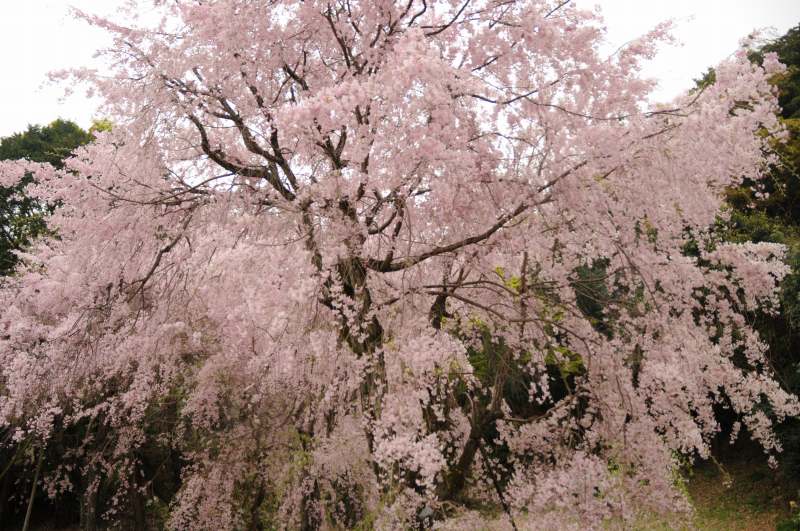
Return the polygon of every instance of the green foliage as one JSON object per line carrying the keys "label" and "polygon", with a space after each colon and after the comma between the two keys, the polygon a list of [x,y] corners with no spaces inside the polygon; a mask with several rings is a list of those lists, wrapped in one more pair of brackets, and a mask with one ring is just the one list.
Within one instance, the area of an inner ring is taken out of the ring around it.
{"label": "green foliage", "polygon": [[776,531],[800,531],[800,508],[798,508],[796,502],[795,502],[792,507],[793,514],[790,518],[783,520],[778,523],[776,527]]}
{"label": "green foliage", "polygon": [[714,69],[709,67],[705,73],[699,78],[694,80],[696,86],[694,91],[701,90],[709,86],[714,84],[716,81],[716,73]]}
{"label": "green foliage", "polygon": [[609,263],[607,259],[593,261],[591,264],[584,264],[575,269],[572,281],[572,287],[575,292],[577,306],[590,321],[594,328],[610,337],[611,332],[608,322],[608,317],[605,312],[607,304],[611,297],[608,285],[606,281],[608,276],[607,268]]}
{"label": "green foliage", "polygon": [[773,52],[777,54],[781,62],[788,66],[787,71],[774,81],[780,91],[779,102],[782,108],[782,117],[787,118],[800,118],[800,24],[779,38],[767,44],[751,55],[751,60],[760,64],[763,60],[765,54]]}
{"label": "green foliage", "polygon": [[[36,238],[47,232],[45,217],[51,207],[40,203],[25,195],[24,189],[35,180],[35,176],[29,174],[14,186],[0,188],[0,275],[7,275],[12,272],[17,262],[15,252],[23,249]],[[9,136],[0,140],[0,160],[29,160],[33,162],[49,163],[58,168],[63,167],[63,161],[78,147],[91,141],[93,136],[71,122],[58,119],[47,126],[29,126],[27,131]],[[97,131],[107,129],[110,124],[98,122]]]}
{"label": "green foliage", "polygon": [[[468,358],[473,369],[474,374],[485,387],[490,388],[497,377],[498,371],[507,371],[503,395],[514,406],[522,407],[527,401],[528,393],[527,389],[529,377],[524,369],[525,359],[515,358],[504,343],[492,335],[488,327],[475,322],[475,327],[480,337],[480,348],[468,348]],[[488,404],[489,397],[487,396],[481,399]]]}
{"label": "green foliage", "polygon": [[[71,121],[59,119],[46,126],[31,125],[25,132],[15,134],[0,140],[0,160],[13,160],[26,159],[35,162],[49,163],[59,168],[63,167],[63,161],[78,147],[91,141],[93,136]],[[105,121],[97,121],[98,127],[92,130],[104,130],[110,125]]]}
{"label": "green foliage", "polygon": [[[780,299],[781,307],[779,316],[756,315],[751,316],[760,334],[770,345],[769,355],[771,364],[785,387],[795,393],[800,393],[800,25],[750,55],[752,62],[761,63],[768,52],[777,52],[779,60],[787,66],[787,71],[772,79],[779,91],[779,102],[782,108],[780,117],[788,132],[785,141],[775,140],[771,146],[777,161],[769,170],[767,177],[759,183],[744,181],[741,186],[727,190],[727,202],[730,208],[728,221],[723,226],[728,240],[735,242],[772,242],[784,244],[787,248],[786,260],[792,271],[782,282]],[[785,469],[790,474],[800,478],[800,420],[791,419],[780,428],[785,450],[783,461]],[[699,88],[707,82],[714,82],[711,69],[698,83]]]}
{"label": "green foliage", "polygon": [[93,121],[91,126],[88,131],[90,135],[94,135],[99,132],[109,132],[113,129],[113,124],[110,120],[106,119],[99,119]]}

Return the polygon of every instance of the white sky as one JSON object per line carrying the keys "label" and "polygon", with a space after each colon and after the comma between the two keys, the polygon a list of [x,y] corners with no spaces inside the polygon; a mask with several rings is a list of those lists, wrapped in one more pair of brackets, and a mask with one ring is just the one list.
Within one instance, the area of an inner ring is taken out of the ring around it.
{"label": "white sky", "polygon": [[[67,99],[62,98],[64,87],[49,85],[46,72],[72,67],[91,65],[93,52],[107,42],[102,33],[70,18],[67,7],[74,6],[86,11],[108,13],[121,0],[0,0],[0,70],[4,75],[0,82],[0,137],[25,129],[29,123],[46,124],[58,117],[70,119],[87,128],[96,114],[96,102],[86,100],[80,91]],[[691,86],[692,79],[733,52],[741,38],[757,28],[773,28],[778,36],[800,22],[800,0],[573,0],[582,7],[600,6],[606,18],[610,44],[614,48],[647,31],[664,19],[674,19],[677,23],[676,36],[684,45],[664,50],[646,70],[646,74],[661,81],[655,99],[664,100]]]}

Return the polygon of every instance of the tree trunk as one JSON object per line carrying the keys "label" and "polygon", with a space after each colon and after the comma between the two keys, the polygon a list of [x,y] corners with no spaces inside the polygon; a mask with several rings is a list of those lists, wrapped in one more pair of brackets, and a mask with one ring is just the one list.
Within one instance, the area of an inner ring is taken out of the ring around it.
{"label": "tree trunk", "polygon": [[4,521],[4,520],[7,515],[7,510],[9,514],[11,512],[7,508],[7,502],[10,491],[11,477],[11,471],[9,468],[4,475],[0,483],[0,523]]}
{"label": "tree trunk", "polygon": [[94,478],[94,474],[90,473],[86,478],[80,504],[80,529],[83,531],[97,531],[97,510],[99,494],[99,485],[95,485]]}
{"label": "tree trunk", "polygon": [[134,530],[139,531],[146,531],[148,528],[147,522],[146,507],[144,496],[139,489],[134,487],[135,488],[131,488],[130,497],[131,518],[131,522]]}

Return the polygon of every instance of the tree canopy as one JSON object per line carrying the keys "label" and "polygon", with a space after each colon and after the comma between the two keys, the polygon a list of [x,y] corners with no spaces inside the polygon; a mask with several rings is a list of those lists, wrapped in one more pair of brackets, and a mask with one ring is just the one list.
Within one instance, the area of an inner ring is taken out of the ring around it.
{"label": "tree canopy", "polygon": [[[0,165],[0,184],[16,183],[28,171],[37,176],[27,193],[58,206],[49,221],[59,238],[42,238],[0,292],[0,423],[12,445],[26,445],[33,457],[58,460],[45,471],[44,484],[53,497],[79,487],[85,518],[134,519],[146,505],[170,528],[425,528],[437,523],[457,529],[486,517],[473,508],[493,504],[512,527],[601,527],[611,521],[689,509],[676,474],[680,456],[707,457],[722,407],[757,441],[772,460],[782,448],[773,425],[800,412],[797,398],[780,387],[749,315],[777,311],[786,247],[775,242],[731,242],[718,220],[728,188],[761,181],[775,159],[766,153],[782,130],[771,77],[785,71],[770,52],[754,65],[743,49],[715,69],[715,81],[666,105],[647,107],[651,82],[640,78],[640,66],[670,34],[664,24],[607,57],[601,54],[602,20],[568,2],[518,0],[198,2],[144,0],[156,23],[84,17],[112,34],[112,77],[75,72],[104,97],[114,125],[60,168],[32,162]],[[165,462],[178,472],[165,480]]]}

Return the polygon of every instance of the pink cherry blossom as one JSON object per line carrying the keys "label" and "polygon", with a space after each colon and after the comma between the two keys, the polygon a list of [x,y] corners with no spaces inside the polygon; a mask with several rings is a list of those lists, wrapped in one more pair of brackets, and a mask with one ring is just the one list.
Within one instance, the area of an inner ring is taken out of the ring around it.
{"label": "pink cherry blossom", "polygon": [[[705,456],[717,431],[714,407],[728,407],[770,456],[780,451],[772,422],[800,413],[797,399],[780,389],[765,359],[766,346],[744,317],[752,311],[775,311],[777,284],[787,272],[780,245],[722,243],[713,229],[727,186],[762,176],[767,139],[781,134],[769,76],[781,67],[769,56],[763,70],[740,53],[718,66],[716,84],[651,109],[646,101],[653,82],[641,78],[640,67],[670,35],[665,24],[608,57],[599,51],[604,32],[598,15],[552,0],[138,1],[115,21],[77,14],[112,34],[115,46],[103,52],[113,75],[73,74],[102,96],[115,128],[75,154],[64,170],[14,163],[0,165],[0,183],[14,183],[28,170],[37,176],[28,193],[59,204],[49,223],[56,233],[28,250],[18,275],[4,280],[0,301],[0,425],[20,440],[45,447],[60,430],[83,426],[88,435],[64,456],[62,466],[99,477],[118,476],[118,515],[136,492],[148,491],[139,449],[157,444],[180,453],[184,462],[179,490],[169,506],[170,527],[224,529],[250,526],[268,499],[277,499],[276,519],[284,528],[351,527],[366,519],[385,529],[447,523],[464,494],[503,506],[506,518],[537,528],[601,527],[605,519],[632,519],[643,511],[689,510],[676,479],[676,455]],[[577,268],[603,262],[605,330],[581,308]],[[482,349],[497,362],[490,380],[470,356]],[[53,495],[72,488],[62,475],[45,478]],[[524,387],[522,403],[506,391],[514,380]],[[551,371],[570,366],[567,388]],[[699,257],[683,251],[690,238],[700,243]]]}

